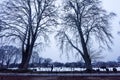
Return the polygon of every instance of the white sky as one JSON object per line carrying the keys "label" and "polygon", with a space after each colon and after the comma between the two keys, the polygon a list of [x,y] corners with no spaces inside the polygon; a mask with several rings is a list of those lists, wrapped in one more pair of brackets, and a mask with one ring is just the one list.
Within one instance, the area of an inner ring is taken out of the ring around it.
{"label": "white sky", "polygon": [[104,60],[110,61],[111,60],[116,60],[119,55],[120,57],[120,34],[119,36],[117,32],[120,31],[120,23],[119,25],[120,19],[120,3],[119,5],[120,1],[120,0],[100,0],[103,1],[103,8],[110,12],[113,12],[117,14],[117,15],[112,21],[112,25],[111,25],[113,28],[113,34],[114,40],[113,41],[114,43],[112,47],[112,51],[107,52],[106,50],[105,54],[106,56]]}
{"label": "white sky", "polygon": [[[103,8],[109,12],[113,12],[117,14],[117,15],[114,19],[113,17],[112,24],[111,26],[113,27],[112,31],[114,39],[113,40],[114,44],[112,46],[112,51],[109,51],[107,50],[102,53],[102,56],[104,56],[104,58],[100,60],[105,61],[117,60],[117,57],[120,56],[120,35],[117,34],[118,31],[120,31],[120,23],[119,25],[120,17],[120,0],[100,0],[104,3],[102,4]],[[53,59],[53,61],[66,62],[68,62],[77,61],[81,59],[79,58],[76,59],[75,56],[71,55],[70,54],[70,58],[68,59],[65,54],[60,57],[61,54],[60,51],[56,46],[56,45],[55,41],[52,41],[51,46],[52,47],[47,48],[45,52],[44,51],[40,54],[42,57],[49,58]]]}

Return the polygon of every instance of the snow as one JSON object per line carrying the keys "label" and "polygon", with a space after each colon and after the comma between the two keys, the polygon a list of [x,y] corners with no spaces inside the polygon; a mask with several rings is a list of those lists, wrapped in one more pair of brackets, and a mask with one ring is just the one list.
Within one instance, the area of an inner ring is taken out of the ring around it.
{"label": "snow", "polygon": [[[84,71],[86,69],[84,68],[73,68],[61,67],[63,68],[59,67],[55,67],[54,66],[53,71]],[[37,68],[29,68],[32,69],[36,69],[38,71],[51,71],[51,68],[42,68],[44,67],[40,68],[36,67]],[[95,70],[99,69],[101,71],[106,71],[106,69],[96,68],[92,68]],[[120,67],[116,67],[117,71],[120,71]],[[113,68],[108,68],[110,72],[111,70],[112,72]]]}
{"label": "snow", "polygon": [[[55,71],[83,71],[87,68],[73,68],[61,67],[54,67],[53,69],[53,73]],[[49,68],[40,67],[37,67],[33,68],[28,68],[31,69],[36,69],[38,71],[51,71],[51,70],[50,66]],[[106,69],[96,68],[92,68],[95,70],[99,69],[101,71],[106,71]],[[116,67],[117,71],[120,71],[120,67]],[[112,72],[113,68],[108,68],[110,72],[111,70]],[[14,70],[19,68],[10,68],[8,69],[13,69]]]}

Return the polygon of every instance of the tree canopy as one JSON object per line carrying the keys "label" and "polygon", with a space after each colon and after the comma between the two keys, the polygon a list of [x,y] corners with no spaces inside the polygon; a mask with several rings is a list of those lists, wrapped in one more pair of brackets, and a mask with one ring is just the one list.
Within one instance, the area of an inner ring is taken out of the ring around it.
{"label": "tree canopy", "polygon": [[[84,60],[88,69],[91,69],[91,56],[89,55],[93,54],[91,52],[95,50],[96,53],[101,51],[103,49],[103,46],[108,46],[106,47],[110,48],[110,43],[112,43],[112,36],[111,32],[110,21],[111,17],[115,15],[114,13],[108,13],[102,8],[99,0],[66,0],[65,2],[64,0],[64,5],[63,10],[64,16],[62,16],[62,20],[63,22],[60,30],[58,31],[57,38],[60,43],[60,48],[64,51],[70,52],[73,48],[73,52],[72,53],[76,52],[78,56],[80,54]],[[96,51],[98,48],[100,51]]]}

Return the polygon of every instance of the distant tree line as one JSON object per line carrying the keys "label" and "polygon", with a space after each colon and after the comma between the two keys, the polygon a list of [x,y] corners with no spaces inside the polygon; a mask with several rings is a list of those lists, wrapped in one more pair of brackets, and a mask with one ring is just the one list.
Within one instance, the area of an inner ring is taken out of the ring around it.
{"label": "distant tree line", "polygon": [[[5,46],[1,46],[0,49],[0,66],[1,70],[3,68],[18,68],[20,64],[21,56],[21,54],[20,49],[14,46],[11,46],[7,45]],[[68,62],[64,63],[60,62],[53,62],[53,60],[49,58],[44,58],[40,57],[38,53],[34,51],[34,55],[33,53],[32,56],[30,60],[29,67],[30,69],[30,67],[33,68],[37,67],[40,68],[42,67],[47,68],[52,66],[55,67],[59,67],[63,68],[61,67],[74,68],[85,68],[85,63],[81,61],[75,62]],[[120,57],[118,57],[118,61],[116,62],[117,61],[112,61],[104,62],[100,61],[92,63],[92,66],[97,68],[106,67],[120,67]]]}

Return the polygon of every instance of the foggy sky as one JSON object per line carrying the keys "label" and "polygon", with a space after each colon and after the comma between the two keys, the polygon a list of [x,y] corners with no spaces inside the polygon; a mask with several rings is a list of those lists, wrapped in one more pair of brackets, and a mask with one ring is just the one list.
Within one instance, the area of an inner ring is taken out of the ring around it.
{"label": "foggy sky", "polygon": [[[113,41],[112,50],[107,50],[107,48],[104,52],[103,50],[103,53],[100,55],[103,56],[105,57],[99,60],[104,61],[112,61],[110,60],[116,61],[118,56],[120,56],[120,35],[118,35],[118,31],[120,31],[120,23],[119,25],[120,17],[120,0],[101,0],[102,2],[103,9],[107,10],[109,12],[113,12],[117,14],[117,16],[112,19],[111,28],[112,26],[112,33],[114,38]],[[52,47],[47,48],[45,52],[44,51],[40,53],[40,56],[47,58],[49,58],[53,59],[53,61],[67,62],[71,62],[78,61],[82,58],[77,58],[71,54],[70,53],[69,60],[66,55],[67,54],[62,54],[61,56],[60,50],[59,50],[57,46],[56,48],[56,44],[55,40],[52,39],[51,46]],[[53,36],[52,37],[53,39]]]}

